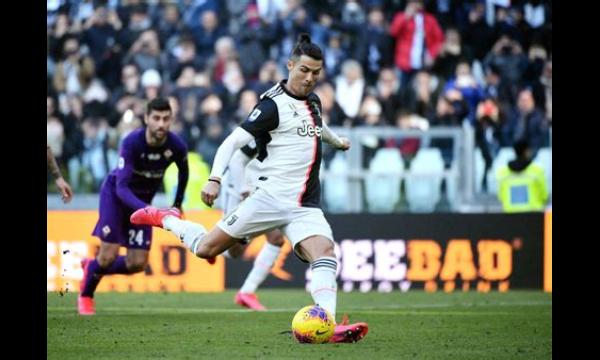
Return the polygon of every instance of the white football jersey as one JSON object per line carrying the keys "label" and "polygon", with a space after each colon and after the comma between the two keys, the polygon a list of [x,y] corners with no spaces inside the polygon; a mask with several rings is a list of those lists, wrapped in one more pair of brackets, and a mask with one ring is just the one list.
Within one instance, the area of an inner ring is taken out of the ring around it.
{"label": "white football jersey", "polygon": [[256,186],[263,189],[286,205],[295,205],[305,207],[320,207],[320,192],[319,171],[321,163],[321,136],[322,132],[321,105],[320,100],[316,94],[312,93],[303,98],[291,94],[284,88],[285,79],[261,95],[260,101],[248,117],[240,126],[255,137],[257,148],[257,156],[248,166],[255,179],[251,182]]}

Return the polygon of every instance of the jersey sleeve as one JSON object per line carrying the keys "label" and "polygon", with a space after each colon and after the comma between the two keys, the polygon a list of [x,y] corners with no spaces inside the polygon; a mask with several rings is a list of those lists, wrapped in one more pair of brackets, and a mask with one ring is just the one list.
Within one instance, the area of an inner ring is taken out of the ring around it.
{"label": "jersey sleeve", "polygon": [[179,146],[179,150],[176,157],[175,162],[178,169],[178,184],[173,206],[177,207],[181,207],[183,200],[189,177],[189,172],[188,159],[187,155],[188,151],[187,147],[184,142],[180,142]]}
{"label": "jersey sleeve", "polygon": [[116,191],[117,195],[125,205],[134,210],[135,210],[145,207],[147,204],[138,198],[130,189],[129,185],[133,175],[133,166],[135,155],[135,151],[133,146],[133,142],[125,140],[121,147],[116,176]]}
{"label": "jersey sleeve", "polygon": [[279,117],[276,103],[271,99],[265,96],[257,105],[240,126],[256,138],[264,137],[270,131],[276,129],[279,125]]}

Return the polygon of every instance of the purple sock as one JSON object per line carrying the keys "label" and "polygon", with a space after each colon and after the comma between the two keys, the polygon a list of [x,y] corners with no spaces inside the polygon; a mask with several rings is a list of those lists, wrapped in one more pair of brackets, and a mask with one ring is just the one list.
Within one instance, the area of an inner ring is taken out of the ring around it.
{"label": "purple sock", "polygon": [[100,267],[99,263],[95,258],[90,262],[86,279],[85,280],[85,286],[81,292],[81,296],[88,297],[94,297],[94,292],[98,285],[103,275],[110,274],[129,274],[130,272],[127,268],[126,263],[125,256],[119,256],[109,267],[105,269]]}
{"label": "purple sock", "polygon": [[107,274],[130,274],[130,272],[127,268],[126,263],[126,256],[118,256],[116,260],[107,268],[105,269],[98,267],[97,273],[104,275]]}

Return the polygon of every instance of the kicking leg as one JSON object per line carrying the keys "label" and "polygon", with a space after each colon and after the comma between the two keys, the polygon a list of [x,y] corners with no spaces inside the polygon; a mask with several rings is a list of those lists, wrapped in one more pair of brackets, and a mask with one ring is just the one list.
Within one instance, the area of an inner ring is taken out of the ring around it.
{"label": "kicking leg", "polygon": [[[334,243],[325,237],[320,235],[311,236],[300,242],[297,247],[299,255],[311,263],[312,276],[311,287],[311,294],[315,303],[319,305],[331,313],[335,319],[336,309],[337,287],[336,277],[337,265],[337,260],[334,253]],[[334,334],[329,341],[334,343],[343,342],[356,342],[362,339],[368,333],[368,324],[361,322],[352,324],[348,324],[348,318],[344,315],[342,323],[336,325]]]}

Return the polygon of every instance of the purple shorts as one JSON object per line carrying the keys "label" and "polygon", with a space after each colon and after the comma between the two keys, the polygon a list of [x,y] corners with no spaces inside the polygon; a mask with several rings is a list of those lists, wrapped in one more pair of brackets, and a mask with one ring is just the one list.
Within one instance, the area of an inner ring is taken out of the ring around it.
{"label": "purple shorts", "polygon": [[100,240],[108,243],[119,244],[129,249],[136,249],[149,250],[151,245],[152,237],[152,228],[148,225],[137,225],[131,224],[129,219],[134,210],[130,209],[122,204],[120,200],[110,186],[103,186],[100,193],[99,219],[91,235],[97,236]]}

